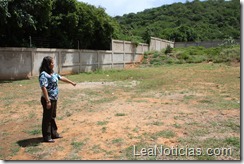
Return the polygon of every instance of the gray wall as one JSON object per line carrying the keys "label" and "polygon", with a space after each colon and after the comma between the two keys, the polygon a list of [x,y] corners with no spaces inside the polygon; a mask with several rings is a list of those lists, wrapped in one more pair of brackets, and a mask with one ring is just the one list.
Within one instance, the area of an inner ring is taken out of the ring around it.
{"label": "gray wall", "polygon": [[[175,48],[180,48],[192,46],[201,46],[207,48],[216,47],[222,44],[223,44],[224,41],[222,40],[218,41],[209,41],[193,42],[175,42],[174,45]],[[240,40],[235,40],[234,39],[235,43],[240,44]]]}
{"label": "gray wall", "polygon": [[55,66],[54,71],[62,75],[69,74],[76,74],[76,73],[93,71],[99,69],[105,70],[112,69],[122,69],[126,67],[126,65],[139,63],[142,61],[144,52],[151,50],[159,50],[167,47],[168,44],[174,44],[170,42],[156,38],[152,38],[152,43],[149,48],[149,44],[141,43],[137,46],[131,42],[128,41],[112,40],[111,45],[111,50],[87,50],[65,49],[59,49],[37,48],[0,48],[0,80],[11,80],[24,79],[39,75],[39,68],[43,58],[46,56],[51,56],[54,58]]}
{"label": "gray wall", "polygon": [[10,79],[12,80],[18,78],[18,77],[25,78],[32,76],[31,71],[33,66],[32,61],[32,52],[25,48],[1,48],[0,51],[0,79]]}
{"label": "gray wall", "polygon": [[154,51],[159,51],[163,49],[165,49],[169,44],[173,49],[174,47],[174,42],[173,42],[166,40],[161,39],[153,37],[151,37],[150,46],[150,50],[152,51],[156,50]]}

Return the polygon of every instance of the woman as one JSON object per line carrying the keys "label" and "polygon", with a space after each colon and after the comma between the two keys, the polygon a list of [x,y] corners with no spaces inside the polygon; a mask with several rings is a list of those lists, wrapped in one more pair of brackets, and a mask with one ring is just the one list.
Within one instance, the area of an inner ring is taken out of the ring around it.
{"label": "woman", "polygon": [[57,129],[58,129],[55,121],[57,104],[59,90],[58,92],[58,81],[60,80],[64,82],[72,84],[74,87],[77,84],[68,79],[59,75],[60,74],[54,73],[53,67],[54,69],[54,62],[52,57],[48,56],[47,56],[43,58],[43,60],[41,66],[39,70],[40,74],[39,77],[39,81],[42,92],[41,101],[43,108],[42,131],[42,133],[44,142],[54,142],[53,138],[54,139],[57,138],[61,138],[63,137],[58,134]]}

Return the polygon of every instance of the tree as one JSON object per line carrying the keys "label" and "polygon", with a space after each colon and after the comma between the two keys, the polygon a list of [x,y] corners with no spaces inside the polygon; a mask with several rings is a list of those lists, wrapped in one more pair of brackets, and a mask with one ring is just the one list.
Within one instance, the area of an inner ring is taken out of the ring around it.
{"label": "tree", "polygon": [[52,10],[51,21],[49,29],[50,30],[50,34],[53,40],[53,42],[51,42],[51,47],[64,48],[72,48],[76,45],[76,41],[73,40],[73,36],[75,36],[77,29],[78,24],[77,5],[75,0],[61,0],[63,1],[58,0],[54,0]]}
{"label": "tree", "polygon": [[[42,0],[38,1],[34,0],[25,0],[27,1],[15,0],[10,1],[6,0],[2,0],[0,4],[0,9],[1,15],[3,19],[0,22],[0,29],[1,27],[0,36],[0,46],[27,46],[29,43],[29,36],[30,36],[38,31],[38,29],[42,30],[45,29],[47,23],[49,19],[48,20],[49,13],[50,15],[51,0]],[[38,18],[36,15],[36,13],[42,13]]]}
{"label": "tree", "polygon": [[106,14],[105,10],[101,7],[97,8],[94,6],[83,3],[76,0],[27,0],[23,1],[19,0],[0,0],[0,12],[1,16],[0,25],[0,46],[28,47],[30,46],[30,37],[32,40],[32,46],[35,47],[64,48],[73,48],[102,49],[110,49],[111,38],[115,38],[119,36],[121,32],[121,29],[119,25],[116,21]]}
{"label": "tree", "polygon": [[[205,1],[195,0],[191,2],[187,1],[185,4],[181,3],[176,3],[169,5],[164,5],[160,7],[145,10],[136,14],[128,14],[121,17],[115,17],[123,28],[128,30],[127,33],[131,33],[131,35],[135,35],[143,37],[145,42],[147,42],[145,35],[148,28],[153,32],[155,36],[160,37],[163,39],[167,39],[169,38],[178,41],[192,41],[207,40],[222,39],[227,36],[231,36],[236,39],[240,38],[240,1],[236,0],[224,1],[226,0],[211,0]],[[129,28],[131,27],[137,27],[135,28]]]}

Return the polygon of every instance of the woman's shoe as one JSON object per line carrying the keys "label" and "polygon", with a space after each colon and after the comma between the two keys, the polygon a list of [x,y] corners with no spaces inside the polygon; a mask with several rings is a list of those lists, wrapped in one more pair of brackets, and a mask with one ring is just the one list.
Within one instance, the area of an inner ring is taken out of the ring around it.
{"label": "woman's shoe", "polygon": [[58,134],[58,136],[57,134],[54,138],[53,136],[53,139],[63,138],[63,136],[62,136]]}
{"label": "woman's shoe", "polygon": [[52,143],[56,142],[52,139],[48,139],[50,140],[44,140],[44,142]]}

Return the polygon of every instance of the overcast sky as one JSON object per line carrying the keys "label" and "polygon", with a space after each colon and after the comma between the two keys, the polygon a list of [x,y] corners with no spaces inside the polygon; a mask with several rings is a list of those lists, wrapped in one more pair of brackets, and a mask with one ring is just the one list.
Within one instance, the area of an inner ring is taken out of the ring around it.
{"label": "overcast sky", "polygon": [[[187,1],[185,0],[79,0],[77,1],[81,1],[97,7],[100,6],[104,8],[107,14],[113,17],[116,16],[123,16],[123,14],[134,13],[136,13],[142,11],[146,9],[154,8],[155,7],[159,7],[163,5],[174,4],[172,3],[180,2],[184,3]],[[190,2],[193,0],[187,0]]]}

